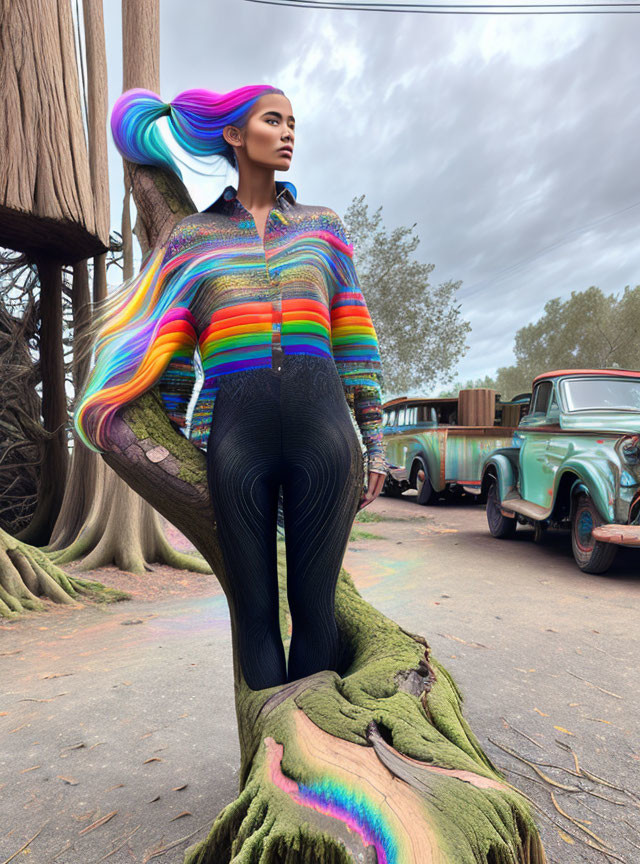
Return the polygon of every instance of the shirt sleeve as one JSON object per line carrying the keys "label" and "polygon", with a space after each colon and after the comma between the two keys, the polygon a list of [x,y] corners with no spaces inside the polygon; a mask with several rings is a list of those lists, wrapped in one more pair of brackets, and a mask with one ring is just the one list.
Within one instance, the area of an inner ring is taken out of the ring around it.
{"label": "shirt sleeve", "polygon": [[388,467],[383,436],[382,392],[384,383],[378,339],[358,278],[353,261],[353,248],[348,240],[345,227],[339,216],[332,211],[328,211],[331,217],[330,232],[332,236],[333,280],[330,309],[332,351],[348,401],[353,404],[355,417],[367,452],[368,471],[385,473]]}
{"label": "shirt sleeve", "polygon": [[196,379],[194,360],[195,353],[198,351],[195,340],[188,340],[187,344],[182,345],[172,356],[158,383],[158,389],[164,405],[165,410],[171,422],[186,436],[186,416]]}

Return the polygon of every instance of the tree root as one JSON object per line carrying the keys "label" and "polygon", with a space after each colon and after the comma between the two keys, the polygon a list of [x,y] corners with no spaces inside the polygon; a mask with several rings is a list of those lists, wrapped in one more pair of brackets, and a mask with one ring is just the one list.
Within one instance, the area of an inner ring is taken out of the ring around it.
{"label": "tree root", "polygon": [[110,589],[98,582],[93,582],[69,575],[49,560],[46,554],[39,549],[14,538],[6,532],[0,529],[0,617],[15,618],[29,611],[45,611],[47,606],[40,598],[45,597],[55,603],[82,606],[78,599],[83,595],[87,598],[113,602],[130,596],[122,592]]}
{"label": "tree root", "polygon": [[113,565],[126,572],[141,574],[152,571],[154,563],[163,564],[180,569],[210,574],[212,569],[202,557],[178,552],[168,542],[157,514],[149,504],[137,494],[101,460],[94,500],[76,537],[65,548],[56,548],[57,543],[43,549],[54,563],[61,565],[82,559],[83,569],[90,570]]}

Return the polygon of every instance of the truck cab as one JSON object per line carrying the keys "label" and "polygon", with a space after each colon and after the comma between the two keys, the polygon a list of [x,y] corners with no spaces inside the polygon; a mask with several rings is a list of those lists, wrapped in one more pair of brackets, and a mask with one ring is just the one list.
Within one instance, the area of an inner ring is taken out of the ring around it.
{"label": "truck cab", "polygon": [[567,527],[571,529],[573,553],[577,564],[584,572],[603,573],[612,565],[617,545],[640,546],[640,372],[631,370],[598,369],[550,371],[533,380],[531,407],[514,432],[512,446],[498,449],[487,458],[482,471],[482,494],[486,496],[489,530],[496,538],[512,537],[518,524],[532,524],[537,540],[548,527]]}

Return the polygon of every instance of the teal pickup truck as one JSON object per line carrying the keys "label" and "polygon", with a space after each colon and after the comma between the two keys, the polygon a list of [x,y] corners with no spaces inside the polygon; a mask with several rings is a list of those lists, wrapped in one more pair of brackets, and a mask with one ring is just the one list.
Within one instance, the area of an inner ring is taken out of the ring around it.
{"label": "teal pickup truck", "polygon": [[530,394],[523,394],[507,403],[500,401],[495,391],[488,388],[462,389],[456,397],[435,398],[403,397],[388,401],[383,406],[383,434],[389,467],[382,493],[396,498],[409,489],[417,489],[416,502],[421,505],[431,505],[449,492],[462,491],[479,496],[481,491],[481,470],[486,457],[497,448],[509,446],[522,413],[528,406]]}
{"label": "teal pickup truck", "polygon": [[523,417],[515,431],[511,445],[498,448],[487,458],[482,471],[481,494],[486,501],[488,526],[492,535],[501,539],[513,536],[518,522],[534,525],[537,540],[546,527],[570,527],[574,559],[582,571],[602,574],[612,565],[618,545],[640,546],[640,372],[616,369],[552,370],[535,378],[530,411]]}

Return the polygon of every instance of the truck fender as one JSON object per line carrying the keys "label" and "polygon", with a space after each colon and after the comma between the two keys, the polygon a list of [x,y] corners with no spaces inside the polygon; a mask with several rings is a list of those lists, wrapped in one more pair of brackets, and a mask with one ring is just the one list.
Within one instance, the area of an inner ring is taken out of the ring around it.
{"label": "truck fender", "polygon": [[433,489],[438,492],[442,491],[440,484],[440,472],[437,470],[438,466],[436,459],[436,454],[433,452],[429,453],[422,447],[411,454],[411,462],[409,475],[415,487],[415,481],[414,468],[417,461],[420,460],[424,466],[426,475]]}
{"label": "truck fender", "polygon": [[[491,453],[483,465],[481,483],[481,492],[483,500],[486,496],[491,476],[497,480],[499,497],[501,501],[516,488],[518,476],[517,457],[520,448],[502,448],[504,449]],[[514,450],[516,456],[515,465],[511,453],[506,453],[505,450]]]}
{"label": "truck fender", "polygon": [[[612,473],[607,463],[600,467],[597,462],[588,463],[577,460],[569,460],[562,465],[562,474],[570,472],[578,476],[571,487],[571,504],[570,513],[573,514],[575,497],[581,491],[587,493],[592,499],[598,511],[604,520],[609,523],[615,522],[614,508],[610,501],[615,499],[615,489],[613,485]],[[558,476],[556,484],[557,489],[561,478]]]}

